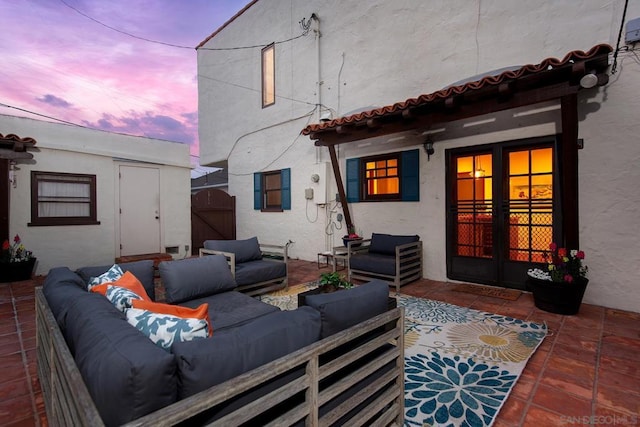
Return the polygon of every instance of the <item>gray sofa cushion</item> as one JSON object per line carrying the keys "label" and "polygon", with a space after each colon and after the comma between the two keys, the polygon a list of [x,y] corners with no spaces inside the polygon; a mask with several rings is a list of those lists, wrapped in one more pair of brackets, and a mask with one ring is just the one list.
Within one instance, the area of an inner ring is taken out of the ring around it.
{"label": "gray sofa cushion", "polygon": [[[151,260],[143,260],[139,261],[118,264],[124,272],[129,271],[140,281],[149,297],[155,301],[154,268],[154,262]],[[113,264],[104,266],[83,267],[75,271],[81,278],[87,284],[91,277],[96,277],[104,273],[111,268]]]}
{"label": "gray sofa cushion", "polygon": [[254,260],[241,263],[242,264],[236,264],[236,270],[235,279],[238,286],[252,284],[261,282],[282,277],[285,278],[287,274],[287,268],[285,263],[283,262],[268,260]]}
{"label": "gray sofa cushion", "polygon": [[354,288],[330,293],[324,293],[307,296],[305,300],[305,304],[316,309],[321,313],[322,325],[321,339],[327,337],[387,311],[389,294],[388,284],[380,280],[374,280]]}
{"label": "gray sofa cushion", "polygon": [[204,303],[209,303],[209,315],[214,332],[214,334],[226,328],[239,326],[259,317],[273,312],[280,311],[280,309],[272,305],[264,303],[242,293],[234,291],[230,291],[212,295],[205,297],[183,302],[179,305],[195,308]]}
{"label": "gray sofa cushion", "polygon": [[400,235],[393,235],[376,233],[372,233],[371,242],[369,248],[369,253],[376,253],[386,255],[395,255],[395,247],[398,246],[419,241],[419,235],[413,235],[406,236]]}
{"label": "gray sofa cushion", "polygon": [[237,328],[228,329],[215,334],[210,339],[177,343],[171,348],[178,362],[179,389],[179,398],[184,398],[234,377],[297,350],[318,340],[320,336],[320,313],[309,307],[302,307],[293,311],[280,311],[259,318],[254,321]]}
{"label": "gray sofa cushion", "polygon": [[51,310],[55,318],[63,333],[65,333],[67,320],[66,319],[69,308],[78,303],[89,294],[86,289],[86,284],[79,275],[73,272],[68,267],[58,267],[50,270],[47,275],[43,285],[43,292]]}
{"label": "gray sofa cushion", "polygon": [[166,290],[166,303],[177,303],[231,290],[237,286],[225,257],[221,255],[211,255],[198,258],[189,258],[180,260],[160,262],[159,269],[161,278]]}
{"label": "gray sofa cushion", "polygon": [[350,268],[354,270],[361,270],[373,273],[395,276],[396,265],[395,261],[395,257],[374,253],[368,253],[361,253],[352,255],[349,260]]}
{"label": "gray sofa cushion", "polygon": [[70,307],[67,316],[67,333],[74,345],[74,356],[77,366],[102,418],[107,426],[120,425],[175,402],[177,398],[177,380],[175,359],[172,354],[160,348],[127,323],[123,313],[100,294],[85,292],[86,298]]}
{"label": "gray sofa cushion", "polygon": [[243,263],[249,261],[262,259],[262,255],[257,237],[253,237],[245,240],[208,240],[204,241],[204,248],[214,250],[234,253],[236,263]]}

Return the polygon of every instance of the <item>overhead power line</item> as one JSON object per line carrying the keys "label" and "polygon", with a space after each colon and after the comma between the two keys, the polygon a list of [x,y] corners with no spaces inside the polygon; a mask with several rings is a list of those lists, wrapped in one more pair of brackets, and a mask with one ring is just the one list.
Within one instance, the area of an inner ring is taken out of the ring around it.
{"label": "overhead power line", "polygon": [[[109,25],[98,20],[83,12],[69,4],[64,0],[60,0],[60,2],[77,13],[90,20],[104,27],[116,32],[139,40],[171,47],[182,49],[190,49],[194,50],[195,48],[191,46],[186,46],[154,40],[132,34]],[[272,44],[280,44],[289,42],[305,36],[310,32],[306,29],[302,34],[288,39],[264,44],[259,44],[247,46],[243,46],[222,48],[210,48],[200,47],[199,50],[220,51],[238,50],[247,49],[262,48]]]}

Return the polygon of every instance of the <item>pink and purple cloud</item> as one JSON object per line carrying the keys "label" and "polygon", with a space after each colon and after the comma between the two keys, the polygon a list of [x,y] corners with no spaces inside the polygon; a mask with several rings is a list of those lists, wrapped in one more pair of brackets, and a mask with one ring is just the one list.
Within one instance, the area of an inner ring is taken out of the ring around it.
{"label": "pink and purple cloud", "polygon": [[[0,39],[0,49],[3,53],[3,66],[0,70],[1,103],[73,123],[103,130],[182,142],[190,145],[192,154],[198,153],[197,116],[197,68],[195,47],[247,4],[250,0],[191,0],[183,2],[173,0],[135,1],[111,0],[44,0],[35,2],[23,1],[0,2],[0,15],[5,23],[11,23],[9,31],[5,31]],[[22,115],[43,119],[23,112],[0,106],[0,114]]]}

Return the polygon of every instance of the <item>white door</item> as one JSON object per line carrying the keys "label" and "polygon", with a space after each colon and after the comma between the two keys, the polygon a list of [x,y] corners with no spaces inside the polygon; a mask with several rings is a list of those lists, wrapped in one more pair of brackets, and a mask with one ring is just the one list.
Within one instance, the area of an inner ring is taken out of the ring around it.
{"label": "white door", "polygon": [[128,166],[121,165],[119,169],[119,190],[120,256],[147,254],[160,252],[160,202],[159,169],[155,168]]}

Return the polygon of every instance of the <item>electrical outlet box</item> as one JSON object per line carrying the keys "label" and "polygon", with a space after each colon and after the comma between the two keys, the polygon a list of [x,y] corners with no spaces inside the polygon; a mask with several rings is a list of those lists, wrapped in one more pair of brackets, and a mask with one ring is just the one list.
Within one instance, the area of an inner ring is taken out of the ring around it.
{"label": "electrical outlet box", "polygon": [[305,198],[309,200],[313,199],[314,195],[314,191],[313,188],[306,188],[305,191]]}
{"label": "electrical outlet box", "polygon": [[185,249],[185,253],[189,253],[190,247],[190,245],[185,245],[184,248]]}
{"label": "electrical outlet box", "polygon": [[343,215],[340,213],[338,213],[336,217],[336,219],[339,223],[340,222],[343,220]]}
{"label": "electrical outlet box", "polygon": [[628,21],[626,25],[625,43],[629,44],[634,43],[640,41],[640,18],[635,18],[635,19]]}

